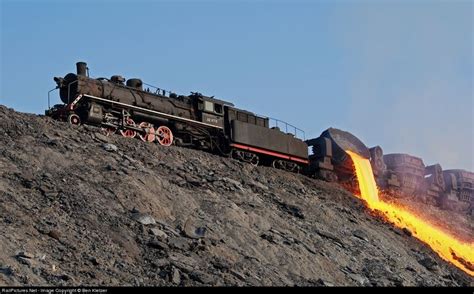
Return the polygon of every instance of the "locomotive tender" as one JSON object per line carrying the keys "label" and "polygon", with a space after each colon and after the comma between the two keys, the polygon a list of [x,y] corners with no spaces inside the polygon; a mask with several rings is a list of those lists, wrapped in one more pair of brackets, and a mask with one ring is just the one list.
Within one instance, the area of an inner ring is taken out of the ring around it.
{"label": "locomotive tender", "polygon": [[[297,172],[301,171],[307,175],[330,181],[337,181],[351,190],[358,190],[352,160],[345,150],[350,150],[370,160],[377,184],[387,195],[395,197],[409,197],[415,200],[435,204],[446,209],[454,210],[474,215],[474,173],[463,170],[443,170],[439,164],[425,167],[422,159],[406,154],[384,154],[380,145],[369,149],[355,136],[347,132],[332,128],[323,131],[319,137],[305,141],[296,137],[298,129],[294,128],[294,133],[283,132],[277,127],[270,127],[270,119],[236,107],[231,103],[193,92],[188,96],[176,94],[144,83],[139,79],[134,78],[126,80],[121,76],[115,74],[110,78],[89,78],[87,63],[77,62],[77,73],[70,73],[63,77],[54,77],[57,88],[63,103],[49,109],[49,93],[46,115],[75,124],[83,123],[100,126],[107,135],[118,132],[125,137],[137,137],[146,142],[157,142],[164,146],[177,145],[198,148],[224,155],[256,165],[263,164],[290,171]],[[312,154],[308,155],[308,147],[312,147]],[[283,123],[287,131],[288,124]]]}

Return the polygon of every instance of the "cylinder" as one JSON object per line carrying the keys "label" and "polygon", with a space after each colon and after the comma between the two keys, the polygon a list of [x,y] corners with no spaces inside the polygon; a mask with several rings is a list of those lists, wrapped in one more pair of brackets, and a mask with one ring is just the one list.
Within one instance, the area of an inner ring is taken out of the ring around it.
{"label": "cylinder", "polygon": [[77,71],[77,75],[80,76],[87,76],[87,63],[83,62],[77,62],[76,65]]}

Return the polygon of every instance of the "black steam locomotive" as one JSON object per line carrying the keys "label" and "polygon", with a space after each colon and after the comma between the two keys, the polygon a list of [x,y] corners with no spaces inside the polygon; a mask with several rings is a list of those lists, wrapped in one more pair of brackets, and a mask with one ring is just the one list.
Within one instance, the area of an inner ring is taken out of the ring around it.
{"label": "black steam locomotive", "polygon": [[253,164],[268,164],[285,170],[296,171],[308,163],[308,149],[306,143],[295,136],[297,134],[283,132],[277,127],[269,127],[270,119],[235,107],[232,103],[205,96],[199,93],[192,93],[188,96],[180,95],[145,84],[139,79],[134,78],[126,80],[121,76],[115,75],[110,78],[89,78],[87,63],[77,62],[77,74],[70,73],[63,77],[54,77],[63,104],[54,106],[46,111],[46,115],[75,124],[85,123],[100,126],[108,134],[118,132],[125,137],[136,137],[149,142],[157,141],[161,145],[168,146],[172,144],[195,147],[226,155]]}

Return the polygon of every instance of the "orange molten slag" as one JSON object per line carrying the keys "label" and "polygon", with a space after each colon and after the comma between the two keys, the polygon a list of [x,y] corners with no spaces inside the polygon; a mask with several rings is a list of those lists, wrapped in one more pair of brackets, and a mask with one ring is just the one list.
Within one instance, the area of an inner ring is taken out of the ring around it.
{"label": "orange molten slag", "polygon": [[355,167],[356,173],[358,179],[361,198],[366,201],[370,209],[380,211],[387,219],[398,227],[407,229],[417,238],[427,244],[444,259],[455,265],[472,276],[474,276],[474,242],[468,243],[463,242],[437,228],[431,224],[403,208],[393,204],[384,202],[378,198],[378,191],[369,160],[357,154],[350,151],[345,151],[350,155]]}

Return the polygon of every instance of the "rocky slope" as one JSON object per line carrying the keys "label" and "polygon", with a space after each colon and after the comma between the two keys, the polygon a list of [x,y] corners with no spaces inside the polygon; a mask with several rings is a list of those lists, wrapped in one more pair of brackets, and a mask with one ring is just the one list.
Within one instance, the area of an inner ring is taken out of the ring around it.
{"label": "rocky slope", "polygon": [[97,128],[86,126],[73,126],[36,115],[18,113],[0,105],[0,285],[282,285],[318,285],[407,285],[474,286],[474,279],[442,260],[428,248],[408,234],[371,215],[360,201],[336,185],[265,167],[257,167],[195,150],[175,147],[164,147],[118,136],[103,137]]}

